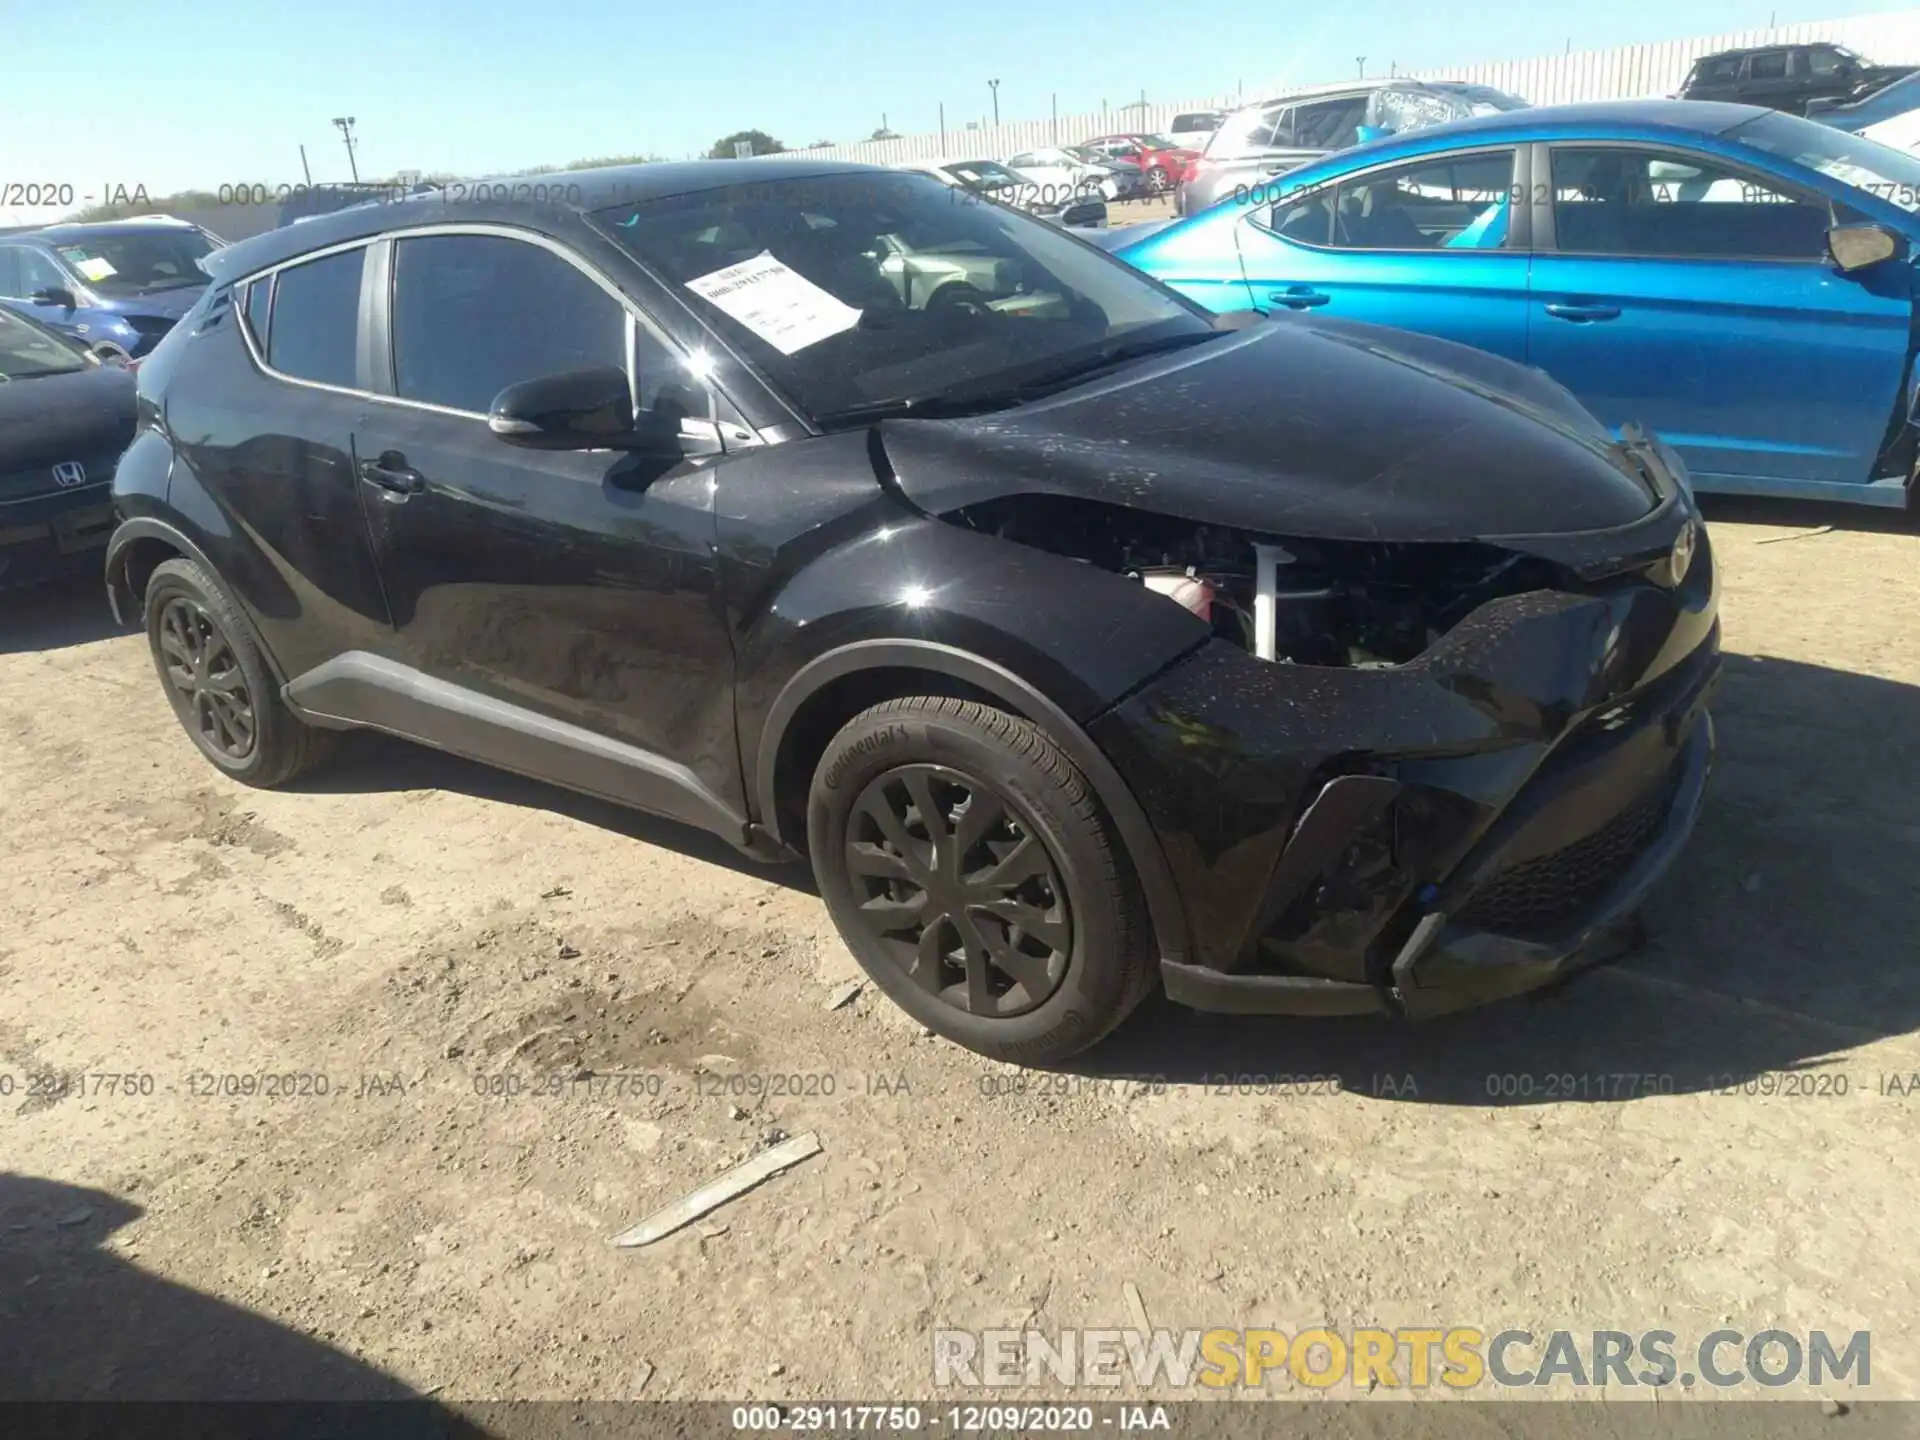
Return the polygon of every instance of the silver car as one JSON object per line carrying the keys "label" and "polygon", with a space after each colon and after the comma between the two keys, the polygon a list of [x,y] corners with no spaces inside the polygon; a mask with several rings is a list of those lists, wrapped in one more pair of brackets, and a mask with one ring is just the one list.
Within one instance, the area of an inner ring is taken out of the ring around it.
{"label": "silver car", "polygon": [[1478,115],[1527,107],[1527,101],[1494,88],[1457,82],[1387,79],[1355,81],[1298,91],[1247,106],[1227,116],[1209,138],[1192,179],[1178,189],[1175,208],[1181,216],[1197,213],[1230,196],[1241,185],[1250,185],[1364,141]]}

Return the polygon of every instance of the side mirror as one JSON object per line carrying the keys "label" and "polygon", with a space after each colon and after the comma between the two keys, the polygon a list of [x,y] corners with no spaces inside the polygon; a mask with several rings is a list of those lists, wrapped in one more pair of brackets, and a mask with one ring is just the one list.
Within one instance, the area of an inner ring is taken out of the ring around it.
{"label": "side mirror", "polygon": [[712,455],[722,449],[717,433],[683,434],[681,427],[683,408],[662,406],[635,419],[627,374],[611,366],[536,378],[507,387],[493,400],[488,417],[489,431],[507,443],[542,450],[608,449],[664,456]]}
{"label": "side mirror", "polygon": [[32,303],[39,305],[56,306],[70,310],[77,308],[76,297],[72,291],[64,287],[48,287],[34,293],[30,298]]}
{"label": "side mirror", "polygon": [[1895,257],[1902,250],[1902,241],[1895,233],[1882,225],[1869,223],[1835,226],[1826,233],[1829,253],[1836,266],[1844,272],[1853,272]]}

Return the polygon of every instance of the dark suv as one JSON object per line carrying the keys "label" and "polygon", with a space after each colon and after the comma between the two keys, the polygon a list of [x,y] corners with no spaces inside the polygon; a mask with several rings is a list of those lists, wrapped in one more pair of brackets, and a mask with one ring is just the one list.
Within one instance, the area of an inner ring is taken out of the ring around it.
{"label": "dark suv", "polygon": [[1743,103],[1804,115],[1809,101],[1854,99],[1915,71],[1913,66],[1875,66],[1842,45],[1820,42],[1730,50],[1702,57],[1692,67],[1677,98]]}
{"label": "dark suv", "polygon": [[[915,175],[781,158],[625,168],[541,178],[542,204],[514,186],[338,213],[240,242],[210,259],[216,283],[139,371],[139,428],[114,481],[120,519],[105,566],[116,614],[146,629],[160,682],[195,746],[231,778],[276,786],[319,763],[339,729],[376,728],[690,823],[769,861],[807,856],[840,933],[875,982],[922,1023],[993,1056],[1050,1062],[1096,1041],[1157,983],[1187,1004],[1255,1012],[1427,1014],[1542,985],[1597,957],[1678,850],[1698,811],[1712,747],[1705,700],[1719,665],[1714,566],[1674,458],[1653,440],[1616,441],[1544,376],[1444,341],[1311,319],[1218,319],[1054,226]],[[914,274],[958,265],[1018,277],[961,305],[917,304]]]}

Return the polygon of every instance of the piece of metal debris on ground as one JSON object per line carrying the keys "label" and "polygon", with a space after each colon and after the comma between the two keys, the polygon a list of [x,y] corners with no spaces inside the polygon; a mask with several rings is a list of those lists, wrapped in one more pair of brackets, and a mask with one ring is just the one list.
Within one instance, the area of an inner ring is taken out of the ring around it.
{"label": "piece of metal debris on ground", "polygon": [[612,1244],[623,1249],[647,1245],[669,1235],[761,1184],[766,1180],[821,1151],[821,1143],[814,1132],[807,1132],[760,1152],[613,1238]]}

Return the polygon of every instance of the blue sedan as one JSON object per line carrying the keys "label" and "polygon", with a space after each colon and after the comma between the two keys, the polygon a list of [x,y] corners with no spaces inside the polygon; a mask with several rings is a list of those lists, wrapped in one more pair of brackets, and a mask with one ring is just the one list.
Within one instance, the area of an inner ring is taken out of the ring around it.
{"label": "blue sedan", "polygon": [[1920,160],[1846,132],[1774,111],[1711,102],[1655,101],[1552,107],[1485,116],[1362,146],[1254,186],[1184,222],[1113,230],[1099,243],[1212,310],[1314,313],[1417,330],[1470,345],[1546,370],[1615,431],[1635,422],[1656,431],[1687,460],[1696,489],[1903,505],[1917,465],[1915,244],[1920,241]]}

